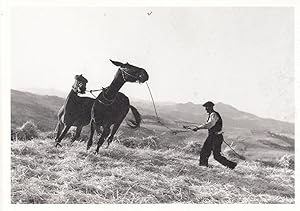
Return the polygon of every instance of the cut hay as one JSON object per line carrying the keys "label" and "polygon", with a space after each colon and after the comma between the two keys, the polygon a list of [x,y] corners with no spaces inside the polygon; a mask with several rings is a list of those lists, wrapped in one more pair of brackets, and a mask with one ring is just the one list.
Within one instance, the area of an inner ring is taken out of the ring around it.
{"label": "cut hay", "polygon": [[218,204],[249,203],[295,203],[294,178],[294,170],[287,167],[287,158],[282,159],[282,166],[270,167],[263,166],[259,162],[249,161],[240,162],[235,170],[229,170],[212,159],[208,160],[213,168],[202,168],[198,166],[198,155],[187,153],[183,150],[169,149],[161,149],[153,143],[154,137],[149,137],[145,139],[133,139],[129,142],[131,147],[126,147],[124,143],[114,142],[109,149],[101,148],[98,155],[93,154],[93,151],[86,152],[86,144],[78,142],[71,146],[65,145],[60,148],[55,148],[52,139],[35,139],[24,142],[12,142],[11,169],[11,203],[34,204],[123,204],[138,204],[143,203],[147,204],[170,203]]}

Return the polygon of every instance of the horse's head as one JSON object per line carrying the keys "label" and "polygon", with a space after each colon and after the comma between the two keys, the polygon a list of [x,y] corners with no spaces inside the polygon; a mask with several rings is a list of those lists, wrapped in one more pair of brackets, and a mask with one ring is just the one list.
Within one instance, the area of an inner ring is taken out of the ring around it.
{"label": "horse's head", "polygon": [[131,65],[132,64],[126,63],[124,64],[120,62],[110,60],[113,64],[119,67],[119,70],[118,70],[121,74],[125,82],[137,82],[142,83],[146,82],[149,78],[148,74],[145,69]]}
{"label": "horse's head", "polygon": [[82,74],[80,75],[76,75],[75,78],[75,82],[73,86],[72,87],[74,91],[74,92],[82,94],[84,94],[86,90],[86,85],[88,81],[85,77],[82,76]]}

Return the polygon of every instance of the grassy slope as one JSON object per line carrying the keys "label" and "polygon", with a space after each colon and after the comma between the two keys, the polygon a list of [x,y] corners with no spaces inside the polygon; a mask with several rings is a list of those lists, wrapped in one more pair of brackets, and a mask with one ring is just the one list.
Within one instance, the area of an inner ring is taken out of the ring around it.
{"label": "grassy slope", "polygon": [[27,121],[30,120],[34,122],[38,125],[39,129],[43,131],[47,131],[54,130],[57,123],[57,113],[64,102],[65,99],[54,96],[45,96],[37,95],[26,92],[22,92],[14,90],[11,90],[11,127],[14,128],[19,127]]}
{"label": "grassy slope", "polygon": [[294,203],[294,171],[287,168],[265,166],[261,163],[250,161],[243,161],[239,163],[237,168],[232,171],[211,160],[213,168],[203,169],[197,166],[198,158],[195,154],[187,154],[183,150],[167,149],[154,150],[146,147],[137,149],[128,148],[114,141],[108,150],[100,148],[100,154],[96,156],[91,152],[86,153],[85,144],[77,142],[72,146],[67,146],[68,140],[64,140],[64,148],[54,148],[52,139],[37,139],[32,141],[22,142],[12,142],[12,203],[175,203]]}
{"label": "grassy slope", "polygon": [[[277,159],[281,157],[286,154],[294,154],[294,139],[293,137],[286,140],[288,136],[276,137],[271,137],[268,133],[264,132],[259,133],[244,129],[233,129],[229,131],[225,131],[224,136],[225,141],[229,144],[232,144],[236,151],[243,155],[252,160],[263,160],[268,161]],[[173,148],[182,148],[186,147],[189,143],[193,142],[202,145],[207,137],[207,131],[198,131],[197,133],[190,131],[174,134],[169,131],[157,123],[151,123],[146,121],[139,129],[135,130],[130,129],[127,127],[121,127],[118,133],[123,137],[144,137],[153,136],[157,137],[157,142],[160,146],[158,147]],[[171,129],[178,130],[184,130],[179,128],[179,124],[177,126]],[[224,142],[223,147],[227,146]]]}

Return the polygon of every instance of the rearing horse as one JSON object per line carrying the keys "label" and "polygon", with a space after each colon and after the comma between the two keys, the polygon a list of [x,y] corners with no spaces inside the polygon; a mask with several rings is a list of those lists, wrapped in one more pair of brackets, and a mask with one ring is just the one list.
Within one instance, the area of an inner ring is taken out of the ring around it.
{"label": "rearing horse", "polygon": [[[148,80],[149,77],[147,72],[142,68],[137,67],[132,65],[128,63],[124,64],[120,62],[110,60],[113,64],[119,67],[114,79],[109,86],[100,93],[94,102],[91,113],[91,125],[90,136],[89,140],[87,144],[87,150],[89,150],[92,145],[94,132],[96,129],[99,135],[101,127],[103,130],[101,136],[97,144],[96,153],[98,153],[100,148],[107,138],[107,149],[112,141],[114,136],[129,110],[129,108],[131,109],[136,121],[132,121],[132,127],[139,127],[141,120],[140,114],[138,113],[137,109],[130,105],[128,97],[119,91],[123,85],[127,82],[136,82],[143,83]],[[113,126],[111,130],[112,124]]]}

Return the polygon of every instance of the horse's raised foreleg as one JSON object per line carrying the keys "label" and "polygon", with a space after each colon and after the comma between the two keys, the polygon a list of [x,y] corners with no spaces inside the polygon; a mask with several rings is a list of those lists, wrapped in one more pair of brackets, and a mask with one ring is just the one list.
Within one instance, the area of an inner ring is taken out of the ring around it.
{"label": "horse's raised foreleg", "polygon": [[93,143],[93,138],[95,130],[95,122],[92,120],[90,124],[90,135],[89,140],[87,144],[87,150],[89,150]]}
{"label": "horse's raised foreleg", "polygon": [[54,146],[58,147],[56,146],[61,146],[60,141],[61,143],[61,141],[64,137],[68,131],[70,129],[71,125],[66,125],[62,133],[58,139],[56,141],[56,145]]}
{"label": "horse's raised foreleg", "polygon": [[100,152],[99,151],[99,149],[103,144],[105,140],[110,133],[110,127],[106,126],[105,126],[103,131],[101,135],[97,144],[96,153]]}
{"label": "horse's raised foreleg", "polygon": [[74,136],[71,140],[71,144],[72,143],[77,139],[78,139],[80,135],[82,130],[82,126],[78,126],[76,129],[76,132]]}

